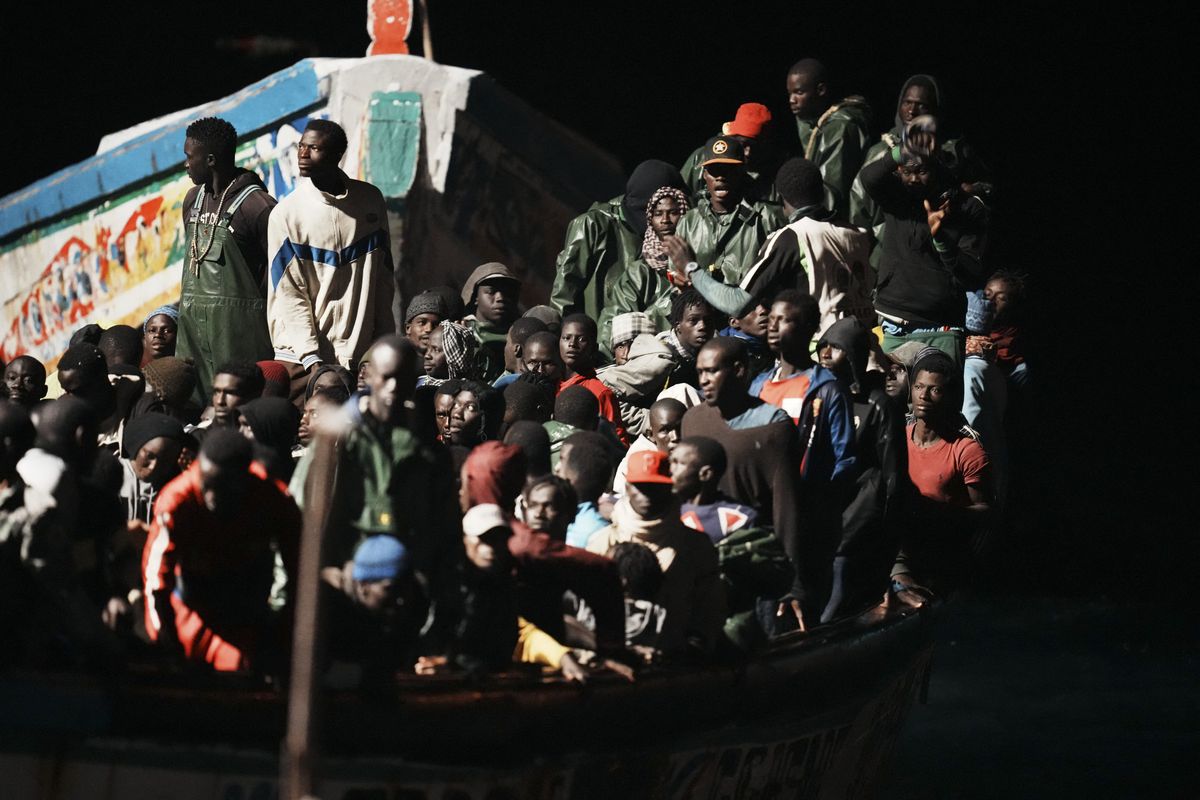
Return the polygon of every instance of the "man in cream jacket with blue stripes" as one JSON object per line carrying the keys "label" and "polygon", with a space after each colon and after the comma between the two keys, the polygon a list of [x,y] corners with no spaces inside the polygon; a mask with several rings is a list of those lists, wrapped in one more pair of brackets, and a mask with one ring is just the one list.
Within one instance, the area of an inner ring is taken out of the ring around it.
{"label": "man in cream jacket with blue stripes", "polygon": [[373,185],[349,178],[338,166],[348,147],[344,130],[332,121],[316,119],[309,121],[298,146],[298,165],[301,178],[296,190],[281,201],[270,217],[267,252],[271,255],[268,298],[268,318],[275,359],[288,364],[294,398],[307,381],[307,375],[322,364],[335,364],[352,370],[375,339],[395,331],[392,304],[395,291],[386,206],[381,191]]}

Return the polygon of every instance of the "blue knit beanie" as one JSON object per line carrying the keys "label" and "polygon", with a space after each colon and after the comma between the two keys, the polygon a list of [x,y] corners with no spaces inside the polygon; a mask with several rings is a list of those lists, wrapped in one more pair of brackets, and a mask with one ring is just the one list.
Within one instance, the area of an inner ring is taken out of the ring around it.
{"label": "blue knit beanie", "polygon": [[160,315],[164,315],[170,317],[178,326],[179,316],[179,312],[176,306],[172,305],[164,305],[156,308],[148,314],[143,323],[143,333],[145,333],[149,320],[155,316]]}
{"label": "blue knit beanie", "polygon": [[357,581],[369,581],[394,579],[408,570],[409,562],[409,555],[405,546],[393,536],[382,534],[368,537],[358,547],[354,555],[352,577]]}

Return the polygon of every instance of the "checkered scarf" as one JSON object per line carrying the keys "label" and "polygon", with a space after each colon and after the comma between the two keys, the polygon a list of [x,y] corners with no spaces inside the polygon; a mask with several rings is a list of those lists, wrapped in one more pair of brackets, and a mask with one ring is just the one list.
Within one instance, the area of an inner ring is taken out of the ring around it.
{"label": "checkered scarf", "polygon": [[663,199],[674,199],[678,205],[681,214],[687,211],[689,207],[687,195],[682,191],[674,187],[664,186],[655,191],[647,203],[646,208],[647,225],[642,247],[642,255],[646,262],[653,268],[660,271],[666,271],[669,266],[669,257],[663,249],[661,241],[650,223],[652,213],[658,202]]}
{"label": "checkered scarf", "polygon": [[476,370],[475,355],[478,344],[477,338],[468,327],[447,320],[441,323],[443,334],[443,348],[446,356],[449,378],[470,379],[476,378]]}
{"label": "checkered scarf", "polygon": [[656,334],[658,330],[654,323],[645,313],[637,311],[617,315],[612,319],[611,336],[611,346],[615,348],[619,344],[633,341],[638,335],[647,334]]}

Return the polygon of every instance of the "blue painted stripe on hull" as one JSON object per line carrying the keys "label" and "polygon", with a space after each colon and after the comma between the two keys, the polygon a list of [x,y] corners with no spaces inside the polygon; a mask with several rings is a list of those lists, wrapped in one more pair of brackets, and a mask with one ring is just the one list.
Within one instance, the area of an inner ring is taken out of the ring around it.
{"label": "blue painted stripe on hull", "polygon": [[0,199],[0,240],[19,230],[50,221],[71,211],[91,205],[128,187],[158,175],[181,171],[183,158],[182,150],[185,128],[196,117],[219,116],[229,121],[243,135],[261,130],[280,120],[290,117],[324,99],[312,62],[306,59],[289,68],[276,73],[234,94],[198,109],[194,117],[146,133],[107,152],[97,155],[59,171],[25,188]]}

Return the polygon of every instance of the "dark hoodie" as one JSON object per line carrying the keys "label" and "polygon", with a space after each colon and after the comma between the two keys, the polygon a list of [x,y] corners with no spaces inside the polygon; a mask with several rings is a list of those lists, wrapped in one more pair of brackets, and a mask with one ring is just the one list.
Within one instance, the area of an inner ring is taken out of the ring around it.
{"label": "dark hoodie", "polygon": [[239,408],[242,420],[249,426],[254,436],[255,454],[271,476],[286,483],[291,477],[295,463],[291,455],[296,439],[300,421],[300,413],[294,404],[285,398],[271,397],[261,397],[248,402]]}
{"label": "dark hoodie", "polygon": [[627,182],[625,194],[621,200],[621,206],[624,213],[623,223],[632,229],[639,238],[644,237],[647,224],[645,209],[650,197],[661,187],[671,187],[687,191],[679,170],[666,162],[652,159],[640,163],[632,172]]}
{"label": "dark hoodie", "polygon": [[[901,157],[898,146],[882,158],[864,167],[859,177],[867,194],[883,212],[885,224],[880,245],[879,268],[874,307],[882,316],[899,325],[910,328],[964,327],[966,304],[965,292],[982,288],[987,276],[985,257],[989,210],[978,197],[959,191],[954,177],[936,162],[931,163],[930,184],[921,191],[914,191],[904,186],[895,169]],[[949,210],[936,236],[932,235],[923,203],[927,200],[936,203],[942,191],[953,191]]]}
{"label": "dark hoodie", "polygon": [[[938,160],[957,181],[976,185],[976,192],[986,203],[991,201],[990,173],[973,149],[956,129],[952,114],[948,110],[944,91],[936,78],[927,74],[916,74],[905,80],[898,94],[893,127],[886,133],[867,152],[863,162],[863,168],[885,156],[892,146],[899,143],[904,126],[899,110],[906,91],[913,85],[921,85],[930,89],[934,95],[940,135],[943,141]],[[855,179],[850,192],[850,224],[869,230],[878,244],[883,238],[884,222],[883,211],[867,194],[862,184],[861,171]],[[879,266],[880,249],[877,245],[871,259],[873,266]]]}
{"label": "dark hoodie", "polygon": [[851,400],[855,425],[856,465],[855,483],[850,500],[843,511],[841,541],[836,551],[831,598],[822,615],[823,623],[874,603],[885,589],[890,567],[898,549],[897,519],[908,485],[904,417],[867,370],[871,332],[857,319],[847,318],[834,323],[822,336],[818,348],[830,343],[844,350],[852,370],[850,380],[840,375],[839,380]]}

